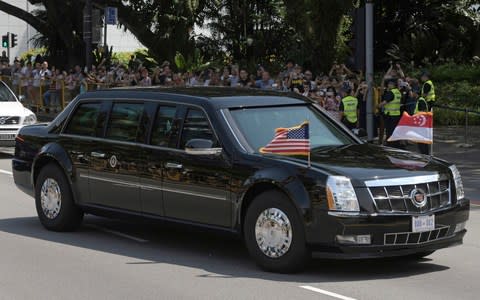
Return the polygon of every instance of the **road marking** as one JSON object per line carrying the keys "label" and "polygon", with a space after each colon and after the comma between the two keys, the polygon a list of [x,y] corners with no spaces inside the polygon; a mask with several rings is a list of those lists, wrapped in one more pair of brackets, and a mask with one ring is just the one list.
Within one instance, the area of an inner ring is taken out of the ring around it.
{"label": "road marking", "polygon": [[300,286],[300,288],[306,289],[311,291],[319,293],[330,296],[336,298],[344,300],[355,300],[357,299],[345,296],[335,293],[324,290],[310,286]]}
{"label": "road marking", "polygon": [[145,243],[150,241],[144,239],[132,236],[124,233],[109,229],[99,226],[91,224],[90,224],[85,225],[85,226],[93,228],[103,232],[108,233],[125,238],[133,240],[138,242]]}
{"label": "road marking", "polygon": [[13,173],[12,172],[0,169],[0,174],[5,174],[11,176],[13,176]]}

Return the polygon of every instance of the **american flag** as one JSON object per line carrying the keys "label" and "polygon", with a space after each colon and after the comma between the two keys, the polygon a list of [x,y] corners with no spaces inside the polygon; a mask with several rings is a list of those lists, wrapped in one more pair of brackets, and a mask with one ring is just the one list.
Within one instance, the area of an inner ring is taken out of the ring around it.
{"label": "american flag", "polygon": [[305,122],[300,125],[294,127],[286,128],[279,128],[275,129],[275,136],[271,142],[264,147],[260,148],[260,153],[272,153],[282,155],[308,155],[309,157],[310,151],[309,128],[309,122]]}

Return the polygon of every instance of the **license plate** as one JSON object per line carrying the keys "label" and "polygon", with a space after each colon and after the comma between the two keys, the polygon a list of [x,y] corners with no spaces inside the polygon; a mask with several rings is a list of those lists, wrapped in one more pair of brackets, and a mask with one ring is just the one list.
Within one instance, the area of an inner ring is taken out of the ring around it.
{"label": "license plate", "polygon": [[16,135],[14,134],[0,134],[0,140],[14,140]]}
{"label": "license plate", "polygon": [[435,229],[435,217],[434,215],[431,215],[427,216],[412,216],[412,232],[419,232],[430,231]]}

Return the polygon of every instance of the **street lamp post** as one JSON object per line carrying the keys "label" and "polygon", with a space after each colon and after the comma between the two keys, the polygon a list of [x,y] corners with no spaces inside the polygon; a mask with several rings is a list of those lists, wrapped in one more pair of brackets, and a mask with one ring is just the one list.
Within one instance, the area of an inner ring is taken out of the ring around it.
{"label": "street lamp post", "polygon": [[89,71],[91,69],[92,61],[92,4],[91,0],[86,0],[85,8],[84,21],[84,39],[85,43],[86,66]]}
{"label": "street lamp post", "polygon": [[366,108],[367,120],[367,135],[368,141],[372,141],[374,132],[373,115],[373,99],[374,77],[374,52],[373,54],[374,46],[374,42],[373,19],[374,17],[373,12],[374,0],[366,0],[365,10],[365,18],[366,34],[365,38],[366,62],[366,78],[368,85],[367,103]]}

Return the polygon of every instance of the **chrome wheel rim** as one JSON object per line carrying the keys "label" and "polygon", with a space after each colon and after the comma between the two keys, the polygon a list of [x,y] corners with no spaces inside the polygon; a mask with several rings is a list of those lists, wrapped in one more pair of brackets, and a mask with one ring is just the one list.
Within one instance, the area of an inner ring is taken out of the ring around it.
{"label": "chrome wheel rim", "polygon": [[50,219],[53,219],[57,217],[60,211],[61,205],[61,191],[59,185],[57,181],[51,178],[47,178],[42,184],[41,193],[41,204],[42,210],[45,216]]}
{"label": "chrome wheel rim", "polygon": [[258,247],[265,255],[271,258],[278,258],[286,254],[291,246],[292,238],[292,229],[291,224],[286,214],[278,208],[268,208],[261,213],[257,219],[255,229],[255,235]]}

